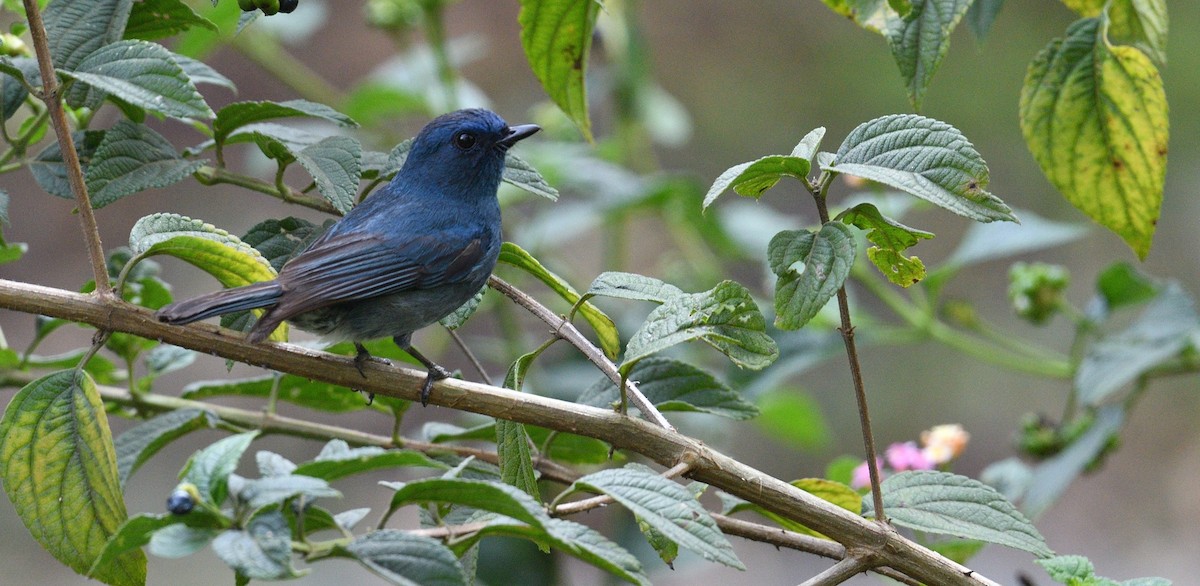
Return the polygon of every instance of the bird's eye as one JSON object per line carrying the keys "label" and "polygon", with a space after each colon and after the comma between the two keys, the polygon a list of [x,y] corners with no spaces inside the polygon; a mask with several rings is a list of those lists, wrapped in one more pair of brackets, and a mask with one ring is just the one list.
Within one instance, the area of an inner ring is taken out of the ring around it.
{"label": "bird's eye", "polygon": [[461,132],[456,135],[453,140],[453,145],[462,150],[468,150],[475,146],[477,141],[475,134],[468,132]]}

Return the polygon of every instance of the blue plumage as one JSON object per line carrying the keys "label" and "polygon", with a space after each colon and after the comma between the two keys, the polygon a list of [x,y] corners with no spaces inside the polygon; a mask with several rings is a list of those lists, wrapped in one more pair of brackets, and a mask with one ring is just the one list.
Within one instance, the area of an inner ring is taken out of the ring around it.
{"label": "blue plumage", "polygon": [[501,243],[501,216],[496,196],[508,147],[540,130],[536,125],[508,126],[499,116],[487,110],[473,109],[444,114],[429,123],[417,136],[402,168],[390,182],[351,211],[281,269],[275,280],[216,292],[166,306],[156,314],[162,322],[181,324],[244,309],[268,308],[246,337],[252,344],[262,341],[285,320],[334,341],[354,341],[359,350],[357,365],[368,357],[360,342],[388,336],[425,365],[429,373],[420,396],[425,403],[434,381],[450,374],[411,347],[411,334],[453,312],[484,286],[497,261]]}

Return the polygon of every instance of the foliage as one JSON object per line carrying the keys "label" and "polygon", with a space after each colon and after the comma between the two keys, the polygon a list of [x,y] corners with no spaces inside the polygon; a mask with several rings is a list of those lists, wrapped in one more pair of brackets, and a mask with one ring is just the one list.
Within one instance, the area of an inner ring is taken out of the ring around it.
{"label": "foliage", "polygon": [[[1159,376],[1196,372],[1200,317],[1184,287],[1118,262],[1098,276],[1094,299],[1082,310],[1070,304],[1064,267],[1018,262],[1011,268],[1009,294],[1018,315],[1039,326],[1066,315],[1076,343],[1068,356],[997,330],[943,290],[966,266],[1072,242],[1086,230],[1015,210],[989,190],[990,170],[975,146],[952,124],[916,114],[880,115],[851,130],[834,151],[821,151],[826,128],[811,130],[785,155],[769,155],[730,167],[705,189],[698,178],[657,172],[648,143],[671,144],[687,134],[687,110],[652,80],[632,1],[522,0],[516,18],[520,44],[549,101],[534,108],[549,138],[506,158],[504,204],[522,237],[552,225],[559,243],[599,221],[609,266],[581,295],[582,269],[551,242],[504,243],[497,272],[520,287],[507,294],[552,326],[523,330],[510,307],[485,290],[441,322],[491,362],[509,363],[502,387],[452,387],[459,397],[489,393],[511,403],[473,409],[495,417],[467,424],[429,423],[418,439],[398,435],[410,402],[390,395],[365,403],[337,373],[351,368],[349,343],[322,348],[325,370],[189,383],[178,398],[158,378],[191,365],[197,354],[106,320],[92,347],[57,356],[37,355],[38,344],[67,324],[89,322],[77,313],[40,318],[23,353],[0,335],[0,380],[18,390],[0,419],[0,480],[33,538],[70,569],[108,584],[145,584],[147,552],[172,559],[210,547],[240,582],[299,578],[331,558],[350,559],[390,584],[470,584],[493,579],[479,548],[520,542],[575,558],[632,584],[650,584],[657,567],[625,534],[639,534],[667,566],[684,550],[731,568],[747,569],[726,536],[732,514],[757,511],[787,546],[805,550],[805,538],[838,540],[852,556],[878,544],[828,529],[831,518],[869,532],[861,515],[884,513],[906,532],[914,559],[866,557],[917,580],[936,550],[965,563],[986,541],[1031,553],[1054,580],[1069,584],[1109,584],[1085,557],[1055,554],[1032,523],[1075,481],[1113,453],[1136,401]],[[5,128],[0,173],[28,167],[41,190],[91,210],[192,179],[207,187],[227,185],[335,216],[345,214],[399,170],[411,145],[386,133],[396,118],[421,117],[480,101],[482,92],[463,77],[455,43],[445,37],[446,0],[371,0],[367,18],[406,47],[418,28],[426,45],[401,60],[402,73],[366,79],[343,91],[316,77],[295,77],[299,64],[279,49],[276,24],[299,6],[295,0],[238,0],[196,7],[178,0],[53,0],[43,12],[55,80],[40,79],[35,33],[20,25],[3,37],[0,96]],[[867,499],[851,476],[860,458],[838,459],[824,477],[767,484],[790,499],[785,507],[745,479],[720,486],[721,516],[700,498],[708,486],[678,476],[713,477],[713,452],[674,430],[659,411],[733,429],[751,418],[769,436],[807,449],[827,441],[827,427],[813,401],[786,379],[835,353],[832,326],[840,328],[860,388],[855,332],[872,345],[928,338],[1008,369],[1061,379],[1068,392],[1062,421],[1031,417],[1019,429],[1021,456],[992,464],[977,481],[948,471],[897,465]],[[1140,258],[1149,252],[1163,196],[1168,132],[1164,86],[1166,0],[1064,1],[1082,17],[1030,63],[1020,100],[1020,127],[1033,158],[1065,199],[1123,239]],[[170,288],[152,256],[169,255],[231,287],[269,279],[328,226],[291,216],[264,219],[244,235],[164,210],[136,221],[126,247],[104,252],[84,219],[86,245],[108,262],[80,288],[134,322],[172,300]],[[982,38],[999,14],[1002,0],[823,0],[829,8],[886,39],[914,109],[919,109],[962,19]],[[127,514],[123,497],[132,476],[165,447],[205,428],[229,432],[184,462],[166,513]],[[220,43],[267,68],[297,95],[285,101],[241,100],[214,110],[201,87],[235,87],[201,59]],[[626,228],[634,216],[658,220],[694,270],[661,278],[623,271]],[[936,234],[901,223],[913,205],[930,205],[974,222],[946,262],[930,268],[911,251]],[[818,222],[775,227],[735,205],[718,201],[726,191],[757,200],[776,187],[809,196]],[[376,527],[360,528],[371,507],[331,507],[343,494],[330,483],[369,473],[390,474]],[[258,449],[256,478],[238,475],[240,462],[266,432],[325,439],[324,448],[305,462]],[[390,438],[274,413],[278,401],[328,414],[365,410],[396,430]],[[895,317],[894,338],[846,294],[853,281]],[[620,511],[612,535],[565,517],[607,504]],[[604,376],[577,377],[584,360],[545,352],[566,339]],[[188,147],[175,146],[161,128],[174,123],[202,135]],[[80,164],[49,127],[62,107]],[[247,153],[271,162],[268,179],[236,168]],[[734,281],[750,261],[768,277],[766,289]],[[266,403],[267,416],[220,404],[222,396]],[[676,461],[659,460],[663,438],[692,448]],[[26,247],[0,239],[0,264],[20,261]],[[389,344],[368,342],[371,355],[396,361],[410,359]],[[612,137],[589,114],[598,100],[612,111]],[[588,84],[590,67],[600,60],[610,67],[605,83]],[[109,415],[139,419],[114,439]],[[391,521],[401,509],[416,513],[419,530]],[[666,473],[627,460],[633,453],[657,460]],[[253,317],[244,313],[221,324],[245,330]],[[0,191],[0,223],[8,223],[10,198]],[[521,291],[531,286],[547,292],[545,306]],[[271,340],[284,343],[292,332],[281,326]],[[837,194],[840,185],[865,187],[861,193]],[[577,315],[596,342],[574,330]],[[1167,584],[1151,577],[1126,584]],[[532,331],[549,338],[531,346]]]}

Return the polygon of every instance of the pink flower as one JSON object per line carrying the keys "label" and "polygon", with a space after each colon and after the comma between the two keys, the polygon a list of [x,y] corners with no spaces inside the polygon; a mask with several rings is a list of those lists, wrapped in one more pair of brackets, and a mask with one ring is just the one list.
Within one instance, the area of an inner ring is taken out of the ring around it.
{"label": "pink flower", "polygon": [[915,442],[908,442],[891,444],[885,453],[888,464],[894,471],[917,470],[929,470],[933,469],[933,463],[929,461]]}
{"label": "pink flower", "polygon": [[[871,483],[867,461],[863,460],[853,471],[850,486],[856,490],[870,487]],[[881,470],[883,466],[882,460],[877,458],[877,465]]]}
{"label": "pink flower", "polygon": [[921,441],[924,446],[923,451],[925,458],[936,465],[944,464],[958,457],[964,451],[970,437],[960,424],[937,425],[921,434]]}

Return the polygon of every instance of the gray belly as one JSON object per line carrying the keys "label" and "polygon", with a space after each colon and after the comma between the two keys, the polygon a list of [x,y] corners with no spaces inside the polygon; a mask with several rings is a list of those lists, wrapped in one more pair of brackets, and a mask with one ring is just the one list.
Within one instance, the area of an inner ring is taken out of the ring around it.
{"label": "gray belly", "polygon": [[440,286],[433,289],[408,291],[388,296],[339,304],[295,316],[289,321],[299,328],[318,334],[329,341],[362,341],[387,337],[401,337],[406,341],[412,332],[432,324],[460,307],[475,295],[483,287],[479,282]]}

